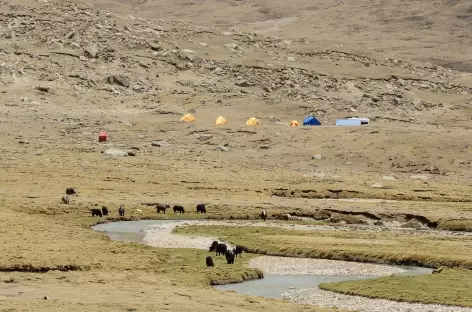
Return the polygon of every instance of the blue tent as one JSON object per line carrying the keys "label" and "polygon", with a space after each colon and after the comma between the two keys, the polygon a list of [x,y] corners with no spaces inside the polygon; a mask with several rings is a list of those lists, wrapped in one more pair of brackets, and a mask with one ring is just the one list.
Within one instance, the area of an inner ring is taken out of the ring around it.
{"label": "blue tent", "polygon": [[307,116],[303,121],[303,125],[306,126],[306,125],[313,126],[320,126],[321,124],[319,120],[318,120],[313,116]]}

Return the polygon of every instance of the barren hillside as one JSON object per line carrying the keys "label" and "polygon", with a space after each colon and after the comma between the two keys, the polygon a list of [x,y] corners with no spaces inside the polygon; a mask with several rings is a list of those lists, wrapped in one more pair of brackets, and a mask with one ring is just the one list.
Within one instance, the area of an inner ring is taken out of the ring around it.
{"label": "barren hillside", "polygon": [[444,0],[438,1],[418,0],[412,1],[354,0],[278,1],[258,0],[254,1],[238,0],[219,1],[209,0],[196,1],[180,0],[169,2],[150,0],[139,1],[89,0],[101,8],[120,13],[155,19],[177,20],[196,23],[200,25],[225,27],[229,29],[237,29],[294,39],[306,38],[311,44],[311,48],[330,49],[337,47],[349,51],[360,51],[369,55],[376,55],[384,57],[401,57],[414,59],[466,71],[472,71],[470,36],[469,30],[472,26],[472,4],[467,1]]}

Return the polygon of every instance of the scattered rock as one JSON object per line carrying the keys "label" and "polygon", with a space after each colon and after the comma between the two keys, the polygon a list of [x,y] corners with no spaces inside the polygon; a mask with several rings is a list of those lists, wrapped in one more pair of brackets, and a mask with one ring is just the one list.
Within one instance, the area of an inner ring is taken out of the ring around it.
{"label": "scattered rock", "polygon": [[296,58],[292,56],[287,57],[287,60],[293,62],[297,61],[296,60]]}
{"label": "scattered rock", "polygon": [[228,152],[230,149],[229,148],[225,146],[219,145],[218,147],[221,151],[226,152]]}
{"label": "scattered rock", "polygon": [[98,50],[96,46],[89,46],[84,49],[84,51],[87,57],[95,59],[96,57],[97,59],[98,51]]}
{"label": "scattered rock", "polygon": [[270,148],[268,145],[260,145],[260,149],[266,149],[266,150]]}
{"label": "scattered rock", "polygon": [[73,39],[73,38],[76,34],[76,32],[75,31],[71,31],[64,37],[67,39]]}
{"label": "scattered rock", "polygon": [[21,140],[17,143],[22,144],[30,144],[30,142],[25,140]]}
{"label": "scattered rock", "polygon": [[154,141],[150,144],[155,147],[160,147],[168,145],[169,144],[165,141]]}
{"label": "scattered rock", "polygon": [[371,185],[371,187],[376,188],[383,188],[383,185],[379,183],[375,183]]}
{"label": "scattered rock", "polygon": [[37,89],[36,90],[46,93],[49,93],[51,89],[50,88],[50,87],[43,86],[39,86],[35,88]]}
{"label": "scattered rock", "polygon": [[314,160],[321,160],[322,159],[322,155],[320,154],[314,154],[316,155],[312,155],[311,158]]}
{"label": "scattered rock", "polygon": [[106,150],[102,153],[106,156],[117,157],[129,156],[128,152],[127,152],[120,150],[112,148]]}
{"label": "scattered rock", "polygon": [[108,77],[107,78],[108,83],[113,84],[119,85],[124,87],[129,88],[130,86],[130,82],[128,77],[123,75],[112,75]]}
{"label": "scattered rock", "polygon": [[48,296],[44,296],[43,299],[44,300],[49,300]]}
{"label": "scattered rock", "polygon": [[249,87],[253,86],[252,84],[245,80],[241,80],[243,81],[235,82],[236,87],[237,86],[242,87]]}
{"label": "scattered rock", "polygon": [[384,180],[391,181],[395,181],[396,179],[395,177],[391,176],[383,176],[382,179]]}
{"label": "scattered rock", "polygon": [[153,50],[156,51],[162,51],[163,49],[163,48],[160,44],[156,43],[149,43],[149,47]]}

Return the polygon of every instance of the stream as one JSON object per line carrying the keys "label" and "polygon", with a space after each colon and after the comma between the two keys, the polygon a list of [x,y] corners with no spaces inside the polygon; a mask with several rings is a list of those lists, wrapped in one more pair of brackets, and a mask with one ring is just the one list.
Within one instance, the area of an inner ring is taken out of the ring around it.
{"label": "stream", "polygon": [[[223,291],[233,291],[244,294],[251,295],[260,296],[268,298],[283,298],[284,293],[298,289],[316,288],[320,283],[377,278],[379,276],[367,275],[300,275],[296,274],[290,275],[275,275],[265,274],[263,279],[248,281],[242,283],[223,285],[215,285],[214,288]],[[140,221],[125,221],[99,224],[92,227],[95,231],[102,232],[114,240],[129,242],[145,243],[146,230],[154,226],[178,225],[178,224],[187,222],[190,220],[142,220]],[[395,275],[407,275],[430,274],[432,269],[417,267],[393,266],[406,270]]]}

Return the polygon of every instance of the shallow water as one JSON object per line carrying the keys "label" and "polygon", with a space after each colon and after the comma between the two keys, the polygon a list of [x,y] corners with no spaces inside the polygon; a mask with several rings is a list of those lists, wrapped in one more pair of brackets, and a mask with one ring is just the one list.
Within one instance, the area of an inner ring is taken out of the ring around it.
{"label": "shallow water", "polygon": [[93,230],[105,233],[108,236],[113,240],[117,240],[129,242],[134,242],[143,243],[143,239],[146,234],[140,231],[145,231],[150,225],[160,224],[179,223],[186,222],[181,220],[141,220],[139,221],[124,221],[105,223],[92,226]]}
{"label": "shallow water", "polygon": [[305,289],[317,287],[320,283],[331,282],[335,282],[349,280],[357,280],[371,278],[373,276],[335,276],[323,275],[325,276],[317,275],[289,275],[285,276],[277,275],[265,275],[263,279],[249,281],[237,284],[219,285],[213,287],[221,291],[234,291],[242,294],[260,296],[267,298],[273,298],[278,299],[282,298],[282,294],[295,289]]}
{"label": "shallow water", "polygon": [[[282,298],[282,294],[294,289],[304,289],[317,287],[321,283],[378,278],[378,276],[341,276],[319,275],[265,275],[263,279],[244,282],[244,283],[224,285],[216,285],[215,288],[222,291],[233,291],[244,294],[251,295],[260,296],[268,298]],[[183,223],[189,220],[142,220],[140,221],[124,221],[101,224],[92,227],[95,231],[103,232],[113,240],[119,240],[129,242],[134,242],[143,243],[143,239],[145,235],[142,231],[145,231],[150,225],[176,223]],[[399,266],[407,271],[395,275],[409,275],[430,274],[433,270],[427,268]]]}
{"label": "shallow water", "polygon": [[[379,276],[357,276],[349,275],[345,276],[315,275],[265,275],[263,279],[248,281],[240,284],[218,285],[213,287],[221,291],[234,291],[242,294],[266,297],[278,299],[283,298],[282,294],[295,289],[304,289],[315,288],[321,283],[346,281],[351,280],[373,279]],[[432,270],[427,268],[413,267],[400,267],[408,271],[394,275],[403,276],[425,274],[430,274]]]}

